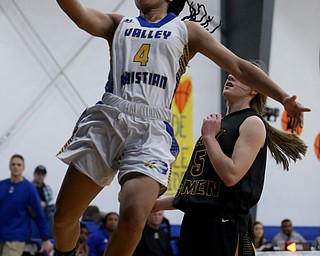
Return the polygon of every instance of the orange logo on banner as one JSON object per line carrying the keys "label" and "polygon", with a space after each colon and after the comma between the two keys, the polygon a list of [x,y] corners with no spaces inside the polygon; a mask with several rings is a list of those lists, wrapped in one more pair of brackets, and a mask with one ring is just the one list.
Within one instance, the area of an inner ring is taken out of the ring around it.
{"label": "orange logo on banner", "polygon": [[[281,124],[282,122],[282,129],[285,131],[289,131],[290,133],[292,128],[291,123],[292,118],[285,110],[282,115]],[[294,133],[298,135],[300,135],[302,131],[302,129],[303,128],[299,127],[298,128]]]}
{"label": "orange logo on banner", "polygon": [[174,100],[180,114],[182,113],[187,102],[190,94],[192,90],[192,84],[190,80],[188,79],[179,83],[178,90],[177,88],[175,96]]}
{"label": "orange logo on banner", "polygon": [[314,150],[316,155],[319,160],[320,160],[320,133],[316,136],[314,144]]}

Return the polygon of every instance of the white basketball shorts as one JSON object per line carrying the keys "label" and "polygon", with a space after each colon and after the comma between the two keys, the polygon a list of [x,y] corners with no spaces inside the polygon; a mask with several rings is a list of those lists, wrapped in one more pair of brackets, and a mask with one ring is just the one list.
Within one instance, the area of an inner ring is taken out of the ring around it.
{"label": "white basketball shorts", "polygon": [[179,149],[178,145],[174,137],[173,130],[169,123],[171,118],[171,110],[152,107],[127,101],[114,95],[109,93],[105,93],[102,101],[93,106],[86,109],[80,117],[75,126],[72,136],[63,147],[57,155],[57,157],[67,164],[72,164],[81,172],[87,175],[95,182],[102,187],[110,184],[118,172],[119,183],[124,175],[131,172],[137,172],[148,176],[154,179],[167,188],[171,170],[171,165],[178,155]]}

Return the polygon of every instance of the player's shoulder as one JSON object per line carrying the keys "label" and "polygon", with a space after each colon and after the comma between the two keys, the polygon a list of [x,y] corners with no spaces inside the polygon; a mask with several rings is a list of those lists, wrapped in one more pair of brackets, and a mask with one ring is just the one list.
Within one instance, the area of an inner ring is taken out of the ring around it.
{"label": "player's shoulder", "polygon": [[265,125],[263,121],[260,117],[256,115],[252,115],[252,116],[247,117],[241,125],[240,128],[240,133],[245,134],[252,138],[256,138],[258,140],[260,137],[263,141],[266,135],[266,129]]}
{"label": "player's shoulder", "polygon": [[105,15],[109,17],[112,21],[112,23],[113,23],[115,27],[117,27],[121,21],[122,21],[125,16],[120,14],[112,13],[106,13]]}
{"label": "player's shoulder", "polygon": [[247,125],[254,128],[263,128],[265,127],[264,123],[262,119],[263,118],[257,115],[252,115],[248,117],[244,120],[243,124]]}

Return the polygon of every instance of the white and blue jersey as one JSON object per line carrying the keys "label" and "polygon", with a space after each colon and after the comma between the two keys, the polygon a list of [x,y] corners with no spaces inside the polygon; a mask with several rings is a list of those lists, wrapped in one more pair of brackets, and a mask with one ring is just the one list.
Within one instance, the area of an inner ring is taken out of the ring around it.
{"label": "white and blue jersey", "polygon": [[127,173],[137,172],[148,176],[159,182],[162,186],[160,194],[165,191],[171,172],[171,165],[179,152],[179,148],[170,125],[171,115],[170,107],[181,76],[185,71],[189,57],[187,27],[181,19],[171,13],[167,15],[157,23],[150,23],[141,17],[135,18],[123,17],[114,33],[111,54],[111,68],[105,92],[100,102],[84,111],[77,123],[72,136],[57,155],[61,160],[68,164],[72,163],[79,171],[87,175],[100,186],[105,186],[110,184],[118,172],[119,183]]}
{"label": "white and blue jersey", "polygon": [[128,101],[164,108],[170,108],[173,97],[181,76],[185,71],[189,56],[187,51],[188,33],[185,23],[179,18],[172,13],[170,13],[157,23],[150,23],[142,17],[134,18],[124,17],[119,24],[114,35],[111,52],[112,56],[111,69],[108,82],[106,86],[106,91],[114,94]]}

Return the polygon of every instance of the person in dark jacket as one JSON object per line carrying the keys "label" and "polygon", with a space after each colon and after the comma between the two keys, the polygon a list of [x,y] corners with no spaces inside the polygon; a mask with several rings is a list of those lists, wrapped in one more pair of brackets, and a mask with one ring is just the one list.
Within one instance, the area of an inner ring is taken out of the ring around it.
{"label": "person in dark jacket", "polygon": [[144,228],[141,239],[133,255],[134,256],[173,256],[173,252],[170,243],[170,238],[168,233],[164,229],[161,225],[163,221],[164,215],[163,217],[164,211],[160,211],[156,212],[150,214],[148,218],[147,222]]}

